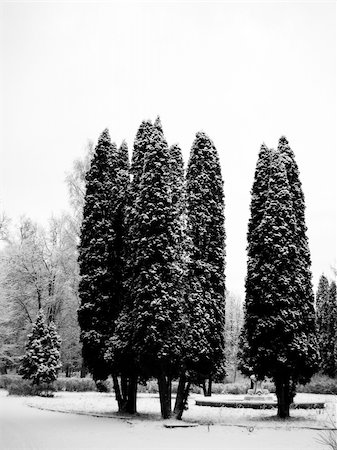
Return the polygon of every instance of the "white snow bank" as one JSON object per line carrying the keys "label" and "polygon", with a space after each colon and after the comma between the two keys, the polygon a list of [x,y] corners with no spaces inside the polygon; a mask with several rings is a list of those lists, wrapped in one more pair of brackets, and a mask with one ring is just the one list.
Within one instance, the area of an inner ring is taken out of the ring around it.
{"label": "white snow bank", "polygon": [[[291,410],[291,418],[285,421],[277,418],[275,409],[269,410],[255,410],[251,409],[198,406],[195,405],[195,398],[205,398],[200,395],[191,395],[189,399],[189,409],[183,414],[183,421],[196,422],[203,425],[217,425],[222,426],[229,425],[258,428],[282,428],[287,429],[298,428],[321,429],[337,427],[337,395],[297,394],[296,398],[297,402],[306,401],[323,401],[328,406],[323,410]],[[26,404],[30,406],[57,411],[96,415],[106,417],[112,417],[130,421],[134,423],[152,421],[161,421],[158,394],[139,394],[137,404],[138,415],[133,416],[119,415],[116,402],[113,394],[91,392],[81,393],[57,392],[54,398],[45,398],[33,397],[25,400]],[[222,400],[224,396],[213,395],[212,398]],[[228,395],[227,398],[235,398],[235,395]]]}

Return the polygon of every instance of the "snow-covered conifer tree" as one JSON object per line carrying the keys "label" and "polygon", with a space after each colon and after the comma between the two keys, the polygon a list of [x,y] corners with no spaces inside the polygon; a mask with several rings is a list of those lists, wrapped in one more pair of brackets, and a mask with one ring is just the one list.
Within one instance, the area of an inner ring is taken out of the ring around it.
{"label": "snow-covered conifer tree", "polygon": [[[106,359],[112,364],[120,368],[121,380],[121,387],[116,377],[114,377],[114,387],[121,410],[124,410],[129,413],[136,413],[136,405],[137,383],[139,369],[137,364],[135,350],[133,344],[133,318],[132,314],[133,304],[133,298],[134,266],[136,257],[138,238],[136,233],[137,227],[137,214],[135,206],[137,196],[139,192],[140,181],[143,171],[145,153],[149,144],[153,126],[150,121],[143,121],[138,130],[135,138],[130,169],[131,179],[126,195],[123,258],[123,294],[122,307],[116,322],[115,330],[109,342],[106,354]],[[121,167],[126,167],[126,158],[122,156],[123,144],[119,151],[121,163]]]}
{"label": "snow-covered conifer tree", "polygon": [[61,344],[60,338],[52,321],[49,326],[46,323],[44,314],[42,309],[40,309],[37,316],[36,322],[33,324],[32,331],[28,336],[28,341],[26,347],[26,353],[22,358],[18,373],[22,375],[24,379],[32,380],[32,384],[39,386],[46,384],[48,389],[57,378],[58,372],[61,368],[59,348]]}
{"label": "snow-covered conifer tree", "polygon": [[185,354],[186,366],[189,371],[194,374],[196,380],[202,382],[206,379],[210,379],[209,396],[211,392],[211,378],[222,378],[225,372],[224,326],[225,320],[225,243],[223,183],[219,158],[214,144],[204,132],[198,132],[193,143],[187,169],[186,180],[186,201],[188,250],[189,254],[188,269],[187,303],[189,322],[189,328],[186,339]]}
{"label": "snow-covered conifer tree", "polygon": [[[271,156],[274,151],[270,149],[263,143],[260,149],[256,166],[254,180],[251,192],[250,217],[248,224],[247,240],[248,244],[247,250],[248,254],[247,275],[245,280],[246,296],[246,304],[253,302],[259,295],[258,284],[256,277],[260,275],[255,271],[255,262],[258,258],[263,248],[262,243],[259,238],[259,227],[263,217],[268,193]],[[239,361],[240,359],[239,368],[247,375],[251,375],[251,364],[249,360],[250,346],[247,340],[247,328],[243,327],[240,338]]]}
{"label": "snow-covered conifer tree", "polygon": [[311,259],[307,233],[307,229],[305,219],[305,200],[300,179],[298,166],[296,162],[294,152],[290,147],[287,138],[282,136],[279,141],[278,148],[286,169],[293,205],[294,212],[296,219],[296,245],[298,254],[297,273],[299,281],[297,285],[298,291],[298,301],[305,317],[305,325],[307,334],[311,336],[315,328],[314,293],[312,284]]}
{"label": "snow-covered conifer tree", "polygon": [[329,298],[329,302],[331,305],[331,311],[332,309],[331,315],[332,337],[334,344],[334,360],[332,366],[331,374],[334,374],[335,378],[336,377],[337,373],[337,300],[336,283],[337,282],[333,281],[330,283]]}
{"label": "snow-covered conifer tree", "polygon": [[[317,369],[318,359],[314,329],[312,318],[313,305],[310,298],[306,300],[301,298],[303,278],[303,260],[298,249],[298,232],[296,212],[294,208],[293,195],[282,153],[278,151],[272,153],[269,175],[268,193],[260,223],[256,223],[254,242],[249,242],[248,253],[248,272],[246,285],[247,293],[246,297],[245,326],[244,334],[247,347],[243,348],[244,367],[250,366],[258,378],[271,377],[275,382],[278,401],[278,415],[283,418],[289,416],[289,407],[293,400],[298,382],[307,382]],[[250,253],[250,247],[259,249],[256,253]]]}
{"label": "snow-covered conifer tree", "polygon": [[135,204],[135,221],[132,234],[135,247],[132,283],[133,289],[130,293],[132,297],[133,346],[135,350],[138,363],[143,377],[155,376],[158,380],[162,418],[168,418],[171,414],[171,380],[177,374],[180,361],[181,329],[181,301],[179,287],[179,270],[177,262],[176,239],[177,229],[180,225],[176,217],[173,213],[170,184],[170,153],[160,126],[154,126],[145,154],[143,170]]}
{"label": "snow-covered conifer tree", "polygon": [[323,275],[321,275],[318,286],[316,297],[316,317],[318,342],[321,360],[320,365],[322,372],[331,377],[335,377],[337,370],[336,351],[337,343],[336,339],[337,321],[336,285],[333,281],[330,286],[328,279]]}
{"label": "snow-covered conifer tree", "polygon": [[87,365],[95,380],[104,380],[111,373],[111,369],[105,358],[105,353],[108,339],[112,336],[116,319],[121,309],[121,273],[120,269],[121,229],[121,210],[123,203],[123,187],[118,184],[118,152],[115,144],[111,143],[109,132],[106,128],[100,136],[92,160],[90,168],[86,176],[86,190],[79,253],[80,279],[79,290],[81,302],[78,312],[78,318],[81,329],[82,353]]}

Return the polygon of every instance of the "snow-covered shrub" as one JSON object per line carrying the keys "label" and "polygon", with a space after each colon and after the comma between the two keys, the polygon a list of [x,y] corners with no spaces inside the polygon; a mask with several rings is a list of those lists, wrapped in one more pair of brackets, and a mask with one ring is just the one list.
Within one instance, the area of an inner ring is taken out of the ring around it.
{"label": "snow-covered shrub", "polygon": [[35,324],[33,326],[31,334],[28,335],[28,341],[26,347],[26,353],[21,359],[21,363],[18,372],[25,380],[31,380],[32,385],[39,386],[38,392],[40,391],[42,395],[47,390],[52,390],[52,384],[57,378],[58,372],[61,368],[59,347],[61,343],[54,324],[52,322],[48,325],[46,324],[44,314],[41,308],[38,314]]}

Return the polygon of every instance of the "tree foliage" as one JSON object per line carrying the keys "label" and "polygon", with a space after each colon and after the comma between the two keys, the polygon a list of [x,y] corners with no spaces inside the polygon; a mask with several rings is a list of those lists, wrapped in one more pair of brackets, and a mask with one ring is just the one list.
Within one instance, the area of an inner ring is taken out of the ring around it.
{"label": "tree foliage", "polygon": [[0,354],[4,351],[3,370],[15,366],[19,356],[23,353],[27,334],[39,309],[43,308],[49,321],[55,321],[62,339],[62,362],[65,369],[79,369],[81,362],[79,340],[79,329],[76,317],[76,311],[78,306],[77,285],[77,257],[72,238],[69,234],[68,221],[66,215],[59,218],[51,218],[47,229],[42,228],[27,218],[23,218],[19,224],[17,232],[11,236],[2,252],[1,259],[1,299],[3,315],[0,325],[2,339],[0,345]]}
{"label": "tree foliage", "polygon": [[183,174],[181,152],[176,145],[171,152],[166,142],[160,120],[158,117],[154,125],[147,121],[142,122],[135,139],[131,168],[132,179],[128,195],[126,214],[126,243],[124,257],[126,290],[122,310],[116,323],[116,330],[110,342],[107,357],[121,367],[125,374],[137,373],[143,380],[155,376],[158,380],[163,418],[170,416],[171,400],[170,388],[172,379],[178,372],[180,352],[181,314],[180,277],[181,273],[178,247],[182,244],[181,198],[180,194],[183,184]]}
{"label": "tree foliage", "polygon": [[173,212],[170,184],[170,153],[158,120],[152,131],[146,150],[142,175],[135,203],[135,214],[137,218],[133,234],[136,247],[136,257],[133,268],[133,332],[134,346],[138,363],[141,370],[145,377],[154,376],[158,379],[163,417],[170,415],[170,411],[167,407],[170,401],[170,381],[177,374],[180,361],[181,311],[181,295],[179,291],[179,266],[177,262],[177,256],[175,236],[180,225],[178,218]]}
{"label": "tree foliage", "polygon": [[[251,218],[248,231],[248,260],[246,286],[245,323],[242,342],[242,369],[247,372],[250,368],[259,378],[272,377],[275,381],[279,407],[278,414],[283,417],[289,416],[289,407],[295,393],[296,382],[308,382],[317,368],[318,361],[310,267],[310,257],[305,233],[304,212],[304,200],[298,176],[298,170],[285,138],[281,138],[278,150],[271,152],[269,170],[266,170],[266,149],[261,149],[252,191]],[[266,196],[266,180],[268,180],[268,188]]]}
{"label": "tree foliage", "polygon": [[[116,320],[114,332],[110,338],[106,353],[106,358],[109,364],[119,368],[119,371],[128,377],[137,376],[138,368],[137,369],[135,350],[133,344],[133,325],[131,313],[133,306],[133,295],[134,265],[136,257],[137,247],[137,237],[135,233],[138,218],[136,213],[135,204],[136,198],[139,192],[140,180],[143,172],[144,158],[151,134],[153,125],[150,121],[143,121],[138,130],[135,138],[132,156],[131,166],[128,172],[120,172],[129,179],[131,174],[131,179],[127,189],[124,193],[125,197],[124,224],[124,243],[122,253],[122,259],[123,271],[122,275],[123,283],[123,294],[121,308],[120,312]],[[121,166],[126,171],[127,166],[123,152],[123,143],[119,151]]]}
{"label": "tree foliage", "polygon": [[92,159],[90,168],[86,176],[86,190],[79,250],[79,259],[80,275],[79,292],[81,303],[78,312],[79,323],[81,328],[82,354],[95,380],[106,379],[109,374],[109,368],[104,357],[107,341],[113,332],[115,321],[120,309],[120,277],[115,277],[114,271],[118,265],[116,258],[115,249],[118,245],[120,223],[118,219],[119,209],[119,187],[116,182],[118,169],[117,163],[118,159],[116,145],[111,143],[109,132],[106,128],[100,136]]}
{"label": "tree foliage", "polygon": [[337,373],[337,310],[336,289],[336,285],[334,281],[330,284],[327,278],[323,274],[319,281],[316,297],[316,311],[317,333],[319,347],[321,360],[320,366],[323,373],[333,378]]}
{"label": "tree foliage", "polygon": [[205,133],[197,133],[196,138],[192,146],[186,177],[187,236],[189,241],[189,248],[187,302],[189,325],[186,360],[188,366],[200,380],[210,377],[223,377],[225,372],[224,332],[225,312],[225,244],[223,183],[218,155],[213,143]]}
{"label": "tree foliage", "polygon": [[60,348],[61,342],[55,326],[52,321],[48,326],[45,321],[45,317],[42,309],[40,309],[35,322],[32,328],[32,332],[28,336],[28,341],[26,347],[26,354],[22,357],[20,366],[18,372],[26,379],[32,380],[32,384],[39,385],[42,383],[51,384],[57,379],[57,374],[61,367],[60,358]]}

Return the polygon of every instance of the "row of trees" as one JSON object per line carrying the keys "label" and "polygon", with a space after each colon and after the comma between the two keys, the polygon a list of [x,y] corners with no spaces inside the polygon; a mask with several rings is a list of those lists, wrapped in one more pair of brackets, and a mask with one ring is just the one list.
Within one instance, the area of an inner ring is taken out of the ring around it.
{"label": "row of trees", "polygon": [[[162,416],[169,417],[171,413],[171,383],[173,378],[180,378],[175,408],[176,417],[181,417],[191,383],[202,383],[215,377],[224,376],[224,227],[222,182],[218,157],[212,143],[204,133],[198,133],[192,147],[185,180],[179,146],[168,147],[158,118],[155,123],[143,122],[136,136],[129,179],[127,149],[124,143],[119,150],[111,141],[106,129],[101,136],[87,178],[87,190],[81,238],[80,259],[81,275],[80,294],[82,302],[78,315],[82,330],[83,354],[95,379],[106,378],[111,372],[120,409],[135,413],[137,381],[154,377],[158,379]],[[319,367],[319,355],[316,337],[314,299],[311,280],[310,259],[304,214],[305,204],[295,157],[286,138],[281,137],[277,150],[261,147],[252,190],[251,217],[248,229],[248,267],[244,324],[239,355],[241,370],[247,374],[255,373],[259,378],[270,377],[275,381],[279,416],[287,418],[298,384],[307,382]],[[228,353],[235,368],[237,364],[237,340]],[[233,337],[235,325],[229,320]]]}
{"label": "row of trees", "polygon": [[[207,378],[210,392],[212,377],[223,378],[226,358],[235,379],[238,363],[244,373],[273,378],[276,384],[280,416],[287,416],[298,382],[307,382],[319,365],[323,372],[331,376],[336,375],[336,326],[337,320],[336,285],[321,277],[316,298],[316,320],[318,331],[318,344],[315,339],[315,314],[310,269],[310,258],[304,218],[304,198],[294,155],[286,139],[281,137],[276,151],[263,145],[259,155],[252,192],[251,215],[248,232],[248,267],[244,324],[239,354],[239,335],[243,319],[241,302],[227,293],[226,322],[224,326],[224,226],[222,181],[218,156],[213,144],[204,133],[198,133],[193,144],[185,178],[180,148],[176,144],[168,148],[159,118],[154,124],[145,120],[137,131],[130,168],[126,142],[118,148],[112,143],[107,129],[102,133],[95,150],[90,142],[85,158],[77,161],[67,179],[73,213],[51,221],[48,233],[28,219],[23,219],[16,237],[9,237],[6,231],[7,219],[1,222],[1,238],[8,242],[1,256],[1,288],[0,357],[2,369],[12,365],[23,352],[26,335],[40,309],[45,309],[48,322],[55,321],[62,337],[62,362],[67,373],[81,366],[77,312],[80,297],[79,318],[84,359],[95,380],[103,380],[111,373],[120,410],[135,412],[137,382],[153,377],[158,379],[163,418],[171,415],[171,383],[173,378],[180,379],[174,414],[181,418],[191,383],[205,384]],[[79,266],[77,247],[79,241]]]}
{"label": "row of trees", "polygon": [[176,145],[168,148],[159,118],[153,124],[149,120],[142,123],[136,135],[130,172],[128,168],[127,146],[123,143],[119,150],[111,141],[107,129],[100,136],[86,179],[86,191],[79,257],[81,281],[79,287],[81,306],[78,313],[83,347],[83,355],[95,380],[104,379],[111,373],[120,410],[135,413],[137,381],[155,377],[158,381],[162,418],[171,417],[171,386],[173,378],[180,378],[175,410],[176,417],[181,417],[187,398],[190,383],[224,376],[224,342],[225,290],[224,280],[225,246],[223,184],[218,156],[212,141],[203,133],[198,133],[193,144],[185,181],[181,149]]}
{"label": "row of trees", "polygon": [[[78,254],[78,247],[85,195],[85,176],[89,169],[94,150],[93,142],[88,142],[85,148],[84,156],[74,161],[73,167],[66,179],[71,207],[71,211],[50,219],[48,226],[44,228],[24,216],[17,225],[12,223],[4,213],[0,216],[0,239],[2,243],[0,255],[0,305],[2,313],[0,320],[0,374],[17,367],[20,356],[24,353],[26,340],[40,308],[44,310],[47,320],[54,320],[62,339],[61,350],[63,369],[67,377],[80,371],[83,376],[87,371],[82,363],[81,346],[79,340],[80,330],[77,318],[77,311],[79,304],[78,285],[79,281]],[[226,314],[229,318],[226,322],[225,336],[226,340],[227,364],[230,374],[234,373],[237,365],[235,348],[237,347],[239,325],[235,327],[231,318],[240,314],[241,305],[240,301],[227,292]]]}

